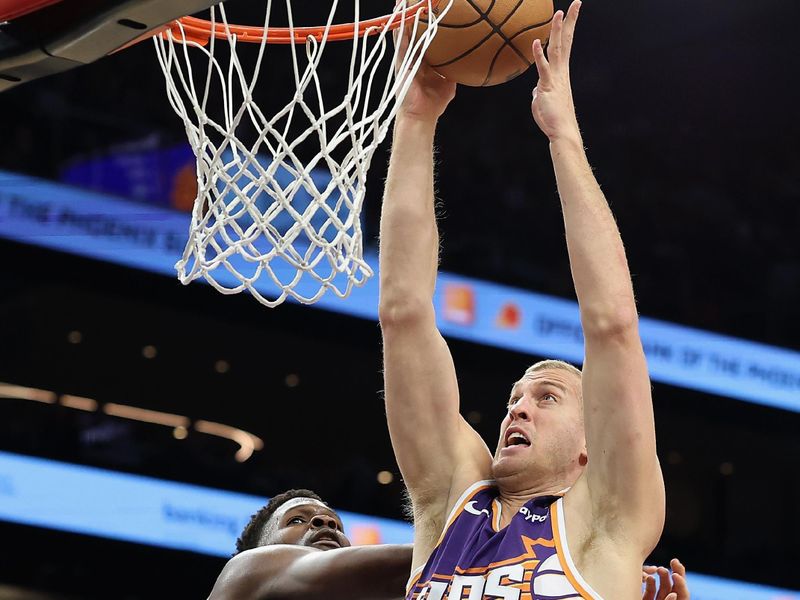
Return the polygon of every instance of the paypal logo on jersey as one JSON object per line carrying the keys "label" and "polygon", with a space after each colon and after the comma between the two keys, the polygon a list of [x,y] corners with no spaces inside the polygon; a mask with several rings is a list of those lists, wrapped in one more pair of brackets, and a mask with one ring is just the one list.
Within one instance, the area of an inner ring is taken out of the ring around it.
{"label": "paypal logo on jersey", "polygon": [[[523,516],[526,521],[533,523],[541,522],[542,523],[546,521],[549,516],[547,514],[541,515],[531,512],[527,506],[522,506],[519,511]],[[464,511],[470,514],[477,516],[485,515],[487,519],[492,517],[489,510],[484,508],[479,510],[476,506],[477,502],[475,501],[469,501],[464,507]]]}
{"label": "paypal logo on jersey", "polygon": [[523,515],[525,520],[532,523],[541,522],[545,522],[547,519],[547,514],[541,515],[536,514],[531,512],[526,506],[521,507],[519,512]]}
{"label": "paypal logo on jersey", "polygon": [[465,505],[464,510],[469,513],[474,515],[479,516],[483,514],[488,518],[490,518],[490,513],[488,509],[479,510],[475,507],[476,501],[470,501]]}

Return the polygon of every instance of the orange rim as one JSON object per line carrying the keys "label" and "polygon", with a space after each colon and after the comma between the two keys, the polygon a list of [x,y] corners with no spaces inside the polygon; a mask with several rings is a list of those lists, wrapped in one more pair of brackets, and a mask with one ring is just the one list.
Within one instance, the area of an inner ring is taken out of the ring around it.
{"label": "orange rim", "polygon": [[[205,46],[213,36],[218,39],[227,39],[229,34],[237,37],[238,41],[252,43],[261,43],[265,36],[265,28],[256,26],[226,25],[222,23],[213,23],[207,20],[191,17],[184,17],[168,24],[154,33],[166,38],[170,32],[175,40],[192,42]],[[324,38],[326,26],[289,27],[266,27],[266,42],[272,44],[304,44],[310,36],[320,41]],[[359,22],[357,30],[355,23],[331,25],[328,29],[327,40],[332,41],[348,40],[366,35],[375,35],[389,22],[393,15],[379,17]],[[419,12],[427,10],[428,1],[422,0],[407,10],[404,19],[399,19],[388,28],[393,30],[399,27],[402,21],[413,21]],[[440,0],[432,0],[431,4],[434,8],[438,6]]]}
{"label": "orange rim", "polygon": [[63,1],[61,0],[0,0],[0,22],[11,21],[19,17],[22,17]]}

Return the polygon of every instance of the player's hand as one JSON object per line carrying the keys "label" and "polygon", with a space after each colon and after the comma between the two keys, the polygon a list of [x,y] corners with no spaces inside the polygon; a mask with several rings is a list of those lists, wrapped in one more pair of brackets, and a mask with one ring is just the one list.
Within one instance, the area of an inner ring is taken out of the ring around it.
{"label": "player's hand", "polygon": [[570,6],[565,18],[563,11],[557,11],[553,19],[549,43],[546,57],[542,44],[538,39],[534,41],[533,48],[534,58],[539,76],[539,81],[533,92],[533,98],[531,107],[534,120],[551,142],[564,138],[576,138],[579,134],[571,88],[569,64],[575,28],[581,5],[580,0],[574,0]]}
{"label": "player's hand", "polygon": [[[456,89],[456,84],[442,77],[423,61],[413,80],[401,105],[398,116],[434,122],[443,114],[446,108],[455,95]],[[412,26],[406,26],[402,36],[395,30],[395,43],[401,44],[398,53],[398,57],[404,57],[409,50]]]}
{"label": "player's hand", "polygon": [[[672,559],[670,564],[672,571],[672,578],[668,569],[664,567],[643,566],[642,580],[645,585],[645,590],[642,600],[690,600],[690,594],[686,579],[686,571],[684,565],[677,559]],[[659,579],[658,590],[656,592],[656,577]]]}

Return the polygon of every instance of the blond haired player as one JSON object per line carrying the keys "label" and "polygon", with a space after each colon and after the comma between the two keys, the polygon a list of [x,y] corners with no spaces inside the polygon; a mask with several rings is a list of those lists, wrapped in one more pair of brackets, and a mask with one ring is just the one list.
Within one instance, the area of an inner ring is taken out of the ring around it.
{"label": "blond haired player", "polygon": [[[412,553],[410,545],[387,545],[352,547],[339,516],[311,490],[295,489],[275,496],[251,518],[236,543],[236,553],[219,576],[208,600],[392,600],[401,598],[404,583],[409,571]],[[642,600],[691,600],[685,580],[685,570],[677,559],[672,559],[673,576],[663,567],[645,567],[641,577],[645,585]],[[656,575],[660,583],[656,591]]]}
{"label": "blond haired player", "polygon": [[[529,369],[513,386],[494,454],[459,414],[459,393],[455,369],[447,345],[437,329],[432,299],[436,280],[439,244],[434,208],[433,140],[437,121],[455,94],[455,86],[424,67],[416,76],[397,118],[381,223],[380,274],[380,317],[384,341],[387,416],[395,453],[412,500],[416,526],[412,575],[406,598],[439,600],[604,598],[608,600],[641,599],[641,566],[660,538],[664,519],[664,486],[657,458],[650,381],[638,329],[638,318],[626,256],[614,218],[589,165],[575,115],[570,82],[569,61],[580,2],[573,2],[566,16],[560,11],[555,14],[547,56],[538,40],[533,46],[539,81],[532,100],[533,119],[548,139],[562,208],[571,268],[585,339],[584,372],[557,361],[545,361]],[[536,221],[532,203],[529,244],[536,246],[536,229],[553,225]]]}

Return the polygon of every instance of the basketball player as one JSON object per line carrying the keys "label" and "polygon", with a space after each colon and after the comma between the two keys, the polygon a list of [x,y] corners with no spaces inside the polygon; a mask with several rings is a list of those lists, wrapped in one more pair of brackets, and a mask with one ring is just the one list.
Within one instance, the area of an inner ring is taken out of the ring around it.
{"label": "basketball player", "polygon": [[351,547],[338,515],[323,502],[318,495],[308,490],[291,490],[275,497],[253,517],[237,542],[237,554],[225,565],[208,600],[375,600],[400,598],[409,573],[411,558],[411,545],[383,545]]}
{"label": "basketball player", "polygon": [[[412,552],[410,545],[367,546],[352,548],[343,530],[341,518],[312,491],[300,489],[279,494],[253,516],[236,543],[236,554],[225,566],[208,600],[303,600],[344,598],[356,600],[400,599],[410,569]],[[643,600],[690,600],[685,585],[685,569],[677,560],[673,560],[674,584],[665,568],[645,567],[641,579],[646,582]],[[659,579],[659,590],[656,598],[656,574]]]}
{"label": "basketball player", "polygon": [[[657,457],[649,377],[638,329],[637,311],[625,253],[616,224],[586,157],[571,94],[569,60],[580,2],[574,1],[565,15],[559,10],[554,17],[547,57],[539,40],[533,48],[540,79],[532,100],[533,119],[548,139],[562,207],[571,268],[585,339],[584,372],[560,361],[545,361],[530,367],[512,387],[494,455],[459,413],[459,390],[454,365],[446,343],[437,330],[432,300],[436,279],[439,245],[434,206],[433,140],[437,121],[455,94],[455,86],[424,66],[415,78],[396,119],[392,153],[385,191],[380,238],[380,318],[384,341],[386,414],[397,459],[412,501],[415,523],[412,576],[406,598],[421,600],[566,599],[638,600],[641,596],[641,565],[659,540],[664,520],[664,486]],[[537,247],[537,229],[553,225],[537,221],[532,209],[529,236],[518,242]]]}

